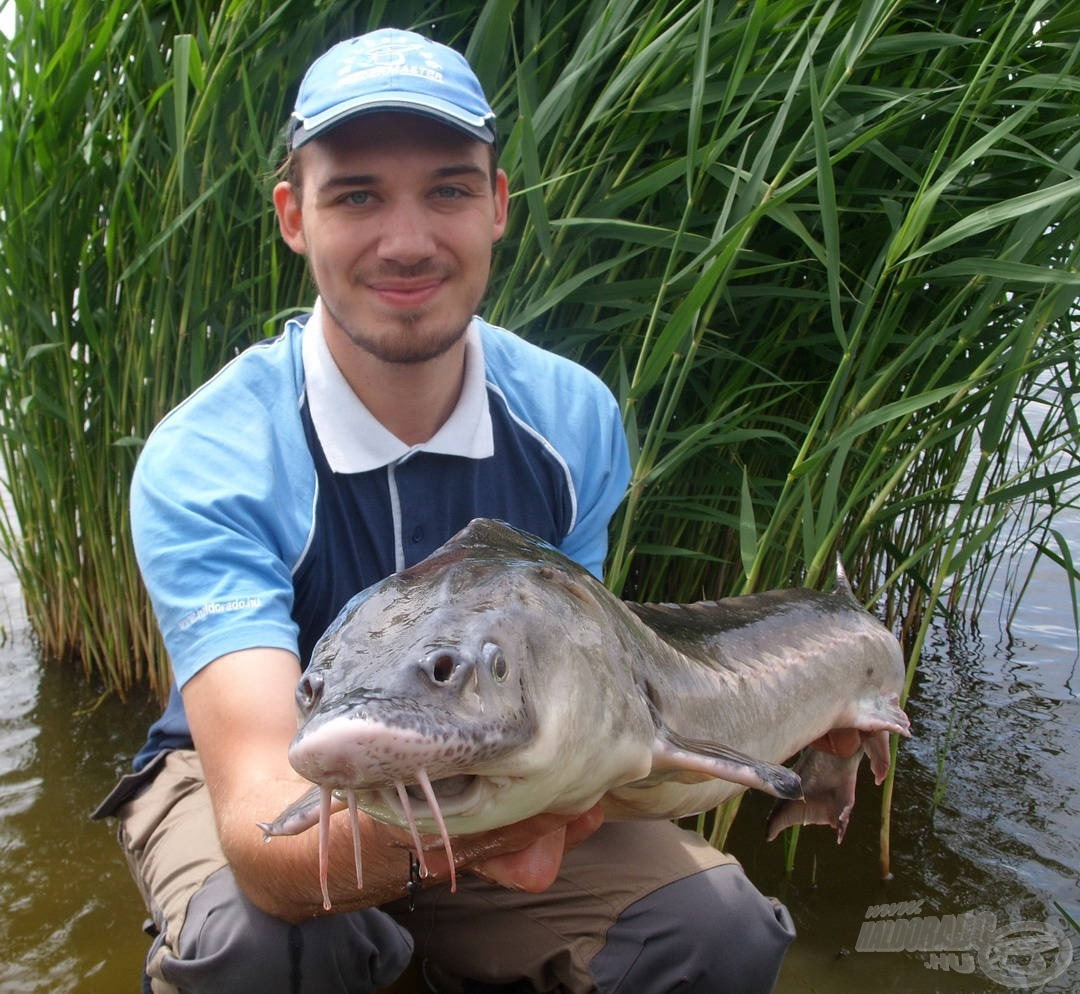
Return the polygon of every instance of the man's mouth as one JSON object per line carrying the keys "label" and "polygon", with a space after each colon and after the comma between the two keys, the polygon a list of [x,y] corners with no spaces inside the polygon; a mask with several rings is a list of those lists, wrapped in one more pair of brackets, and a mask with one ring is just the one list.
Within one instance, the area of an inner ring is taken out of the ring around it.
{"label": "man's mouth", "polygon": [[432,299],[439,291],[445,281],[443,277],[428,276],[423,279],[407,280],[378,280],[368,284],[370,290],[383,302],[391,307],[408,309],[423,305]]}

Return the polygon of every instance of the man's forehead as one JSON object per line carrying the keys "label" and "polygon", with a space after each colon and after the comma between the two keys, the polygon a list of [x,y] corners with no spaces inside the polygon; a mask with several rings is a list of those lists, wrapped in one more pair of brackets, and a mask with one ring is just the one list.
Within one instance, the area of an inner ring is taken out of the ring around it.
{"label": "man's forehead", "polygon": [[488,176],[492,170],[491,147],[456,130],[413,114],[395,114],[365,115],[369,120],[357,119],[313,140],[294,152],[302,171],[319,187],[347,185],[362,180],[369,183],[393,180],[399,168],[403,171],[411,164],[428,178],[460,176],[473,172]]}
{"label": "man's forehead", "polygon": [[411,146],[474,151],[479,159],[486,156],[489,146],[444,123],[419,113],[404,111],[382,111],[358,115],[314,139],[311,144],[334,151],[371,150]]}

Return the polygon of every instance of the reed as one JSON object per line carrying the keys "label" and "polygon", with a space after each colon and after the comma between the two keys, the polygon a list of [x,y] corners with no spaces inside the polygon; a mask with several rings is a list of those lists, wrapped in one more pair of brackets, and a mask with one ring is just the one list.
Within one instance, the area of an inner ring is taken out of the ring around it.
{"label": "reed", "polygon": [[838,553],[861,594],[905,638],[912,678],[929,622],[938,615],[977,615],[987,581],[1024,547],[1058,564],[1077,601],[1078,562],[1053,527],[1056,514],[1076,506],[1080,471],[1075,403],[1080,202],[1080,0],[956,0],[597,2],[375,3],[176,0],[172,3],[16,0],[20,30],[4,47],[0,89],[0,221],[6,253],[0,291],[2,457],[15,515],[0,526],[45,652],[75,657],[122,692],[147,679],[157,692],[167,683],[165,663],[131,558],[125,487],[140,444],[157,419],[243,345],[275,330],[281,315],[310,301],[301,265],[279,246],[267,197],[276,136],[303,65],[329,42],[379,23],[421,27],[466,50],[493,97],[514,198],[511,227],[499,248],[486,316],[596,369],[619,396],[634,455],[634,477],[613,530],[608,582],[626,596],[686,600],[791,583],[827,584]]}

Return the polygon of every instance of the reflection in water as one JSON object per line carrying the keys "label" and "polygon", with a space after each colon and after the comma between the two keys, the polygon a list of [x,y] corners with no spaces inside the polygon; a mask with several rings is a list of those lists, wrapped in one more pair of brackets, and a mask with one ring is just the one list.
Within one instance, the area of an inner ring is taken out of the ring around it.
{"label": "reflection in water", "polygon": [[[747,797],[730,845],[762,890],[784,897],[800,931],[781,976],[780,994],[848,994],[855,991],[962,994],[1004,991],[977,967],[965,975],[963,958],[931,964],[926,953],[855,951],[867,908],[887,903],[920,902],[922,916],[991,911],[1002,925],[1028,920],[1066,926],[1054,902],[1080,918],[1080,831],[1080,771],[1071,760],[1080,745],[1080,706],[1076,694],[1076,639],[1067,592],[1052,571],[1028,592],[1010,644],[989,644],[967,632],[936,630],[908,706],[915,736],[901,746],[893,818],[893,879],[886,884],[877,879],[879,791],[865,774],[845,843],[838,847],[827,828],[803,830],[794,872],[785,878],[782,843],[764,844],[761,830],[771,802],[759,794]],[[38,663],[18,612],[17,588],[5,563],[0,561],[0,907],[0,990],[8,994],[48,991],[107,994],[136,989],[146,942],[140,932],[143,911],[108,827],[88,822],[88,815],[136,750],[157,707],[147,702],[102,701],[69,666]],[[1080,986],[1080,963],[1041,990],[1063,994]],[[1062,523],[1080,548],[1080,519]]]}

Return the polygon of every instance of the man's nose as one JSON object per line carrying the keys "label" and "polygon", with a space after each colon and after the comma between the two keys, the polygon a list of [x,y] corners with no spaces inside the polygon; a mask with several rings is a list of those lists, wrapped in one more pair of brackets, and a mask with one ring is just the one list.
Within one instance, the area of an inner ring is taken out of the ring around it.
{"label": "man's nose", "polygon": [[402,201],[394,205],[392,210],[385,214],[383,226],[380,236],[378,252],[381,259],[404,265],[411,265],[428,258],[435,252],[435,242],[428,212],[424,210],[423,205],[410,201]]}

